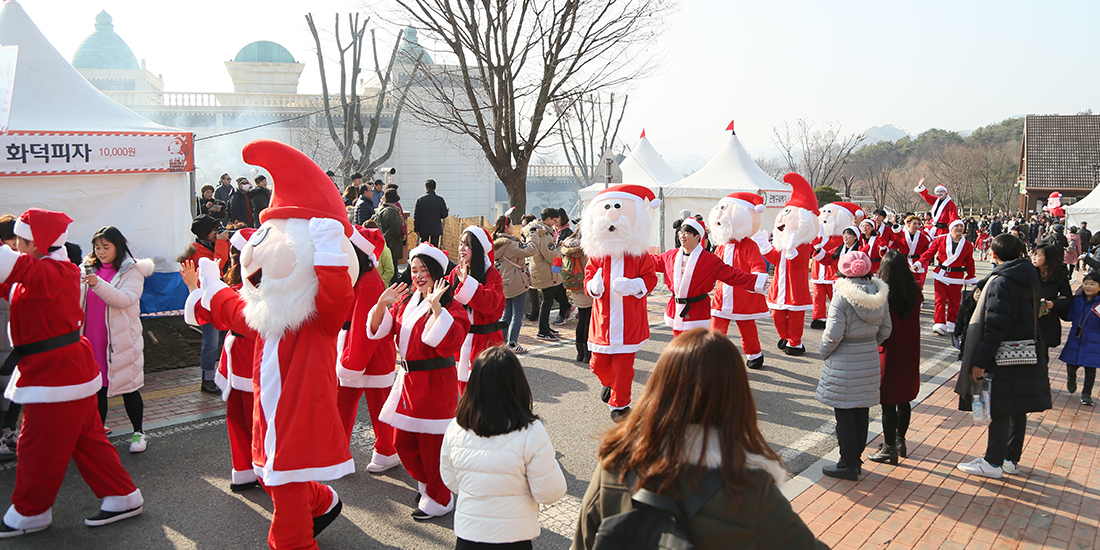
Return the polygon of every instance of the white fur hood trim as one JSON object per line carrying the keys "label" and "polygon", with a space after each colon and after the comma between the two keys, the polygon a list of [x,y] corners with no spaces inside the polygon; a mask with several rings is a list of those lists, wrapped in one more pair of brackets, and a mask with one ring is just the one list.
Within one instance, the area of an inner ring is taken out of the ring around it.
{"label": "white fur hood trim", "polygon": [[[787,479],[788,473],[785,467],[780,463],[753,453],[746,453],[746,464],[748,468],[762,470],[771,475],[778,487],[782,489]],[[709,428],[709,435],[706,452],[704,456],[705,466],[712,469],[720,468],[722,463],[721,449],[717,429]],[[699,457],[702,443],[702,433],[703,427],[698,425],[690,425],[684,451],[688,460],[697,461]]]}
{"label": "white fur hood trim", "polygon": [[878,277],[872,277],[869,281],[875,285],[875,293],[868,292],[868,285],[854,283],[851,279],[838,277],[834,283],[834,291],[844,298],[855,307],[864,310],[876,310],[882,307],[886,302],[889,290],[888,285]]}
{"label": "white fur hood trim", "polygon": [[141,273],[143,277],[149,277],[154,271],[154,267],[155,265],[152,259],[144,258],[146,259],[140,259],[136,261],[135,266],[139,273]]}

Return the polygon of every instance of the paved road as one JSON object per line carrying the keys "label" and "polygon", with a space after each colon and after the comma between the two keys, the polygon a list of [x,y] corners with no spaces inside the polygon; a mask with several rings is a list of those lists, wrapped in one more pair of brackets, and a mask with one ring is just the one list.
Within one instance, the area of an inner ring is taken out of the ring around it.
{"label": "paved road", "polygon": [[[140,455],[130,455],[122,438],[116,438],[123,462],[147,498],[143,516],[97,530],[83,526],[82,518],[95,512],[98,502],[71,466],[54,509],[54,524],[46,531],[3,543],[6,548],[59,548],[77,545],[83,548],[260,548],[265,544],[272,502],[261,490],[238,495],[228,491],[229,454],[224,419],[212,418],[149,431],[149,450]],[[599,383],[586,366],[572,361],[575,355],[572,340],[536,349],[522,358],[539,413],[550,434],[568,482],[568,496],[542,511],[543,532],[535,548],[568,548],[581,500],[595,466],[598,437],[612,425],[605,405],[599,401]],[[376,477],[364,472],[373,439],[364,405],[351,449],[361,472],[332,483],[345,502],[343,515],[318,538],[322,548],[454,548],[451,516],[423,524],[410,519],[416,485],[401,468]],[[836,447],[831,411],[813,398],[822,363],[816,351],[821,331],[806,330],[807,355],[791,359],[775,349],[776,338],[770,322],[761,322],[760,330],[766,355],[766,369],[749,373],[764,435],[787,460],[795,476]],[[931,379],[955,359],[947,337],[926,336],[922,352],[924,379]],[[661,350],[671,339],[671,330],[655,326],[650,343],[638,355],[634,392],[639,395]],[[8,496],[14,484],[14,467],[0,464],[0,495]],[[931,324],[931,296],[927,296],[923,315],[925,335]]]}

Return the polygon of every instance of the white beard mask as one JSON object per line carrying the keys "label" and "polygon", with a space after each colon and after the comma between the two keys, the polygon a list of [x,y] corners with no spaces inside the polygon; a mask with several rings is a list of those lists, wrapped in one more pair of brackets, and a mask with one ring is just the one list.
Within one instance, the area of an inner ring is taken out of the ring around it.
{"label": "white beard mask", "polygon": [[[776,221],[776,228],[773,232],[773,243],[776,249],[782,252],[789,258],[793,257],[798,246],[810,243],[817,237],[819,229],[819,220],[811,211],[801,208],[795,208],[794,216],[780,214]],[[780,225],[784,226],[782,230],[777,229]]]}
{"label": "white beard mask", "polygon": [[277,279],[262,278],[258,289],[247,278],[239,292],[246,303],[244,310],[246,320],[266,341],[281,337],[287,330],[295,330],[316,314],[316,298],[318,291],[318,280],[313,266],[314,246],[309,232],[307,219],[288,219],[286,225],[287,242],[295,252],[294,266],[290,275]]}
{"label": "white beard mask", "polygon": [[717,245],[748,238],[753,234],[759,218],[759,214],[743,206],[725,201],[721,201],[711,209],[708,220],[712,243]]}
{"label": "white beard mask", "polygon": [[628,216],[621,216],[613,223],[606,218],[595,214],[594,209],[603,202],[595,199],[586,210],[582,223],[582,246],[589,257],[622,257],[628,255],[642,255],[648,253],[650,236],[651,220],[646,208],[638,201],[636,206],[633,224]]}

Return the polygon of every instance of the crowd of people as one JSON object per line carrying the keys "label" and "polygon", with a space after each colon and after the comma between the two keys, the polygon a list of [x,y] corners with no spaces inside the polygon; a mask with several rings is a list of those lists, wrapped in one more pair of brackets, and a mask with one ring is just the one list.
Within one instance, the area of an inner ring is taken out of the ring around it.
{"label": "crowd of people", "polygon": [[[992,477],[1019,473],[1027,414],[1051,408],[1048,356],[1061,342],[1061,319],[1072,323],[1061,357],[1068,366],[1070,392],[1084,367],[1081,403],[1089,406],[1100,356],[1100,278],[1079,227],[1064,236],[1055,222],[1032,243],[1016,236],[1024,228],[962,218],[944,186],[914,190],[930,204],[930,213],[895,216],[842,201],[820,207],[807,181],[795,173],[783,178],[794,190],[770,231],[762,226],[763,200],[753,193],[730,193],[704,215],[685,213],[674,225],[680,247],[656,255],[650,248],[651,211],[659,201],[647,187],[617,184],[598,193],[577,222],[563,209],[546,208],[517,225],[505,214],[490,229],[471,225],[461,232],[456,259],[437,248],[448,209],[431,179],[414,207],[415,246],[399,271],[406,231],[396,186],[355,176],[343,197],[305,154],[273,141],[246,146],[245,161],[273,170],[272,178],[292,184],[269,191],[264,176],[203,187],[193,241],[178,259],[188,294],[184,319],[202,330],[201,388],[225,400],[233,492],[264,490],[275,505],[268,541],[272,548],[308,548],[341,511],[344,499],[324,483],[356,470],[349,445],[360,400],[365,399],[376,440],[366,470],[376,474],[403,466],[417,484],[412,520],[426,521],[455,512],[456,548],[529,548],[539,533],[538,506],[560,500],[567,488],[549,434],[538,418],[521,361],[520,326],[537,322],[537,339],[551,343],[563,338],[556,328],[576,317],[576,361],[588,364],[615,424],[600,441],[597,466],[577,519],[574,548],[591,548],[624,533],[635,500],[677,504],[696,548],[823,548],[779,491],[788,476],[782,460],[760,433],[748,370],[766,368],[756,322],[771,317],[783,354],[804,356],[803,329],[820,330],[818,400],[834,410],[841,459],[823,474],[858,481],[863,459],[895,465],[908,456],[905,440],[920,382],[922,288],[928,275],[934,280],[934,334],[956,336],[963,366],[957,384],[961,410],[971,409],[975,385],[991,385],[989,439],[985,455],[957,467],[968,474]],[[12,367],[0,442],[0,460],[18,459],[13,503],[0,524],[0,538],[45,529],[70,456],[104,505],[86,524],[100,526],[141,514],[143,499],[105,436],[106,398],[120,395],[134,430],[129,452],[141,453],[148,445],[142,426],[143,353],[138,301],[152,262],[134,257],[119,229],[105,226],[91,238],[92,254],[71,262],[65,253],[66,214],[34,209],[0,219],[0,288],[10,305]],[[663,319],[675,337],[662,351],[638,401],[632,398],[636,353],[649,342],[648,298],[662,276],[670,295]],[[864,455],[871,408],[882,405],[884,441],[874,453]],[[974,255],[987,251],[995,268],[979,281]],[[1069,275],[1082,257],[1087,271],[1075,295]],[[738,326],[740,350],[727,336],[731,320]]]}

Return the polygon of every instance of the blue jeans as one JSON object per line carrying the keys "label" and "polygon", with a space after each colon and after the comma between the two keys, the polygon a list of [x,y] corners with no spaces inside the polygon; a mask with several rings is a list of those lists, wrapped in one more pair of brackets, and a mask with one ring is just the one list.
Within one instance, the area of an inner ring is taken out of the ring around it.
{"label": "blue jeans", "polygon": [[521,327],[527,299],[527,293],[525,292],[513,298],[507,298],[504,315],[501,321],[506,324],[502,332],[505,342],[517,342]]}
{"label": "blue jeans", "polygon": [[220,334],[216,327],[212,323],[208,323],[201,326],[202,336],[202,344],[200,354],[200,367],[202,376],[202,380],[214,380],[220,352],[219,338]]}

